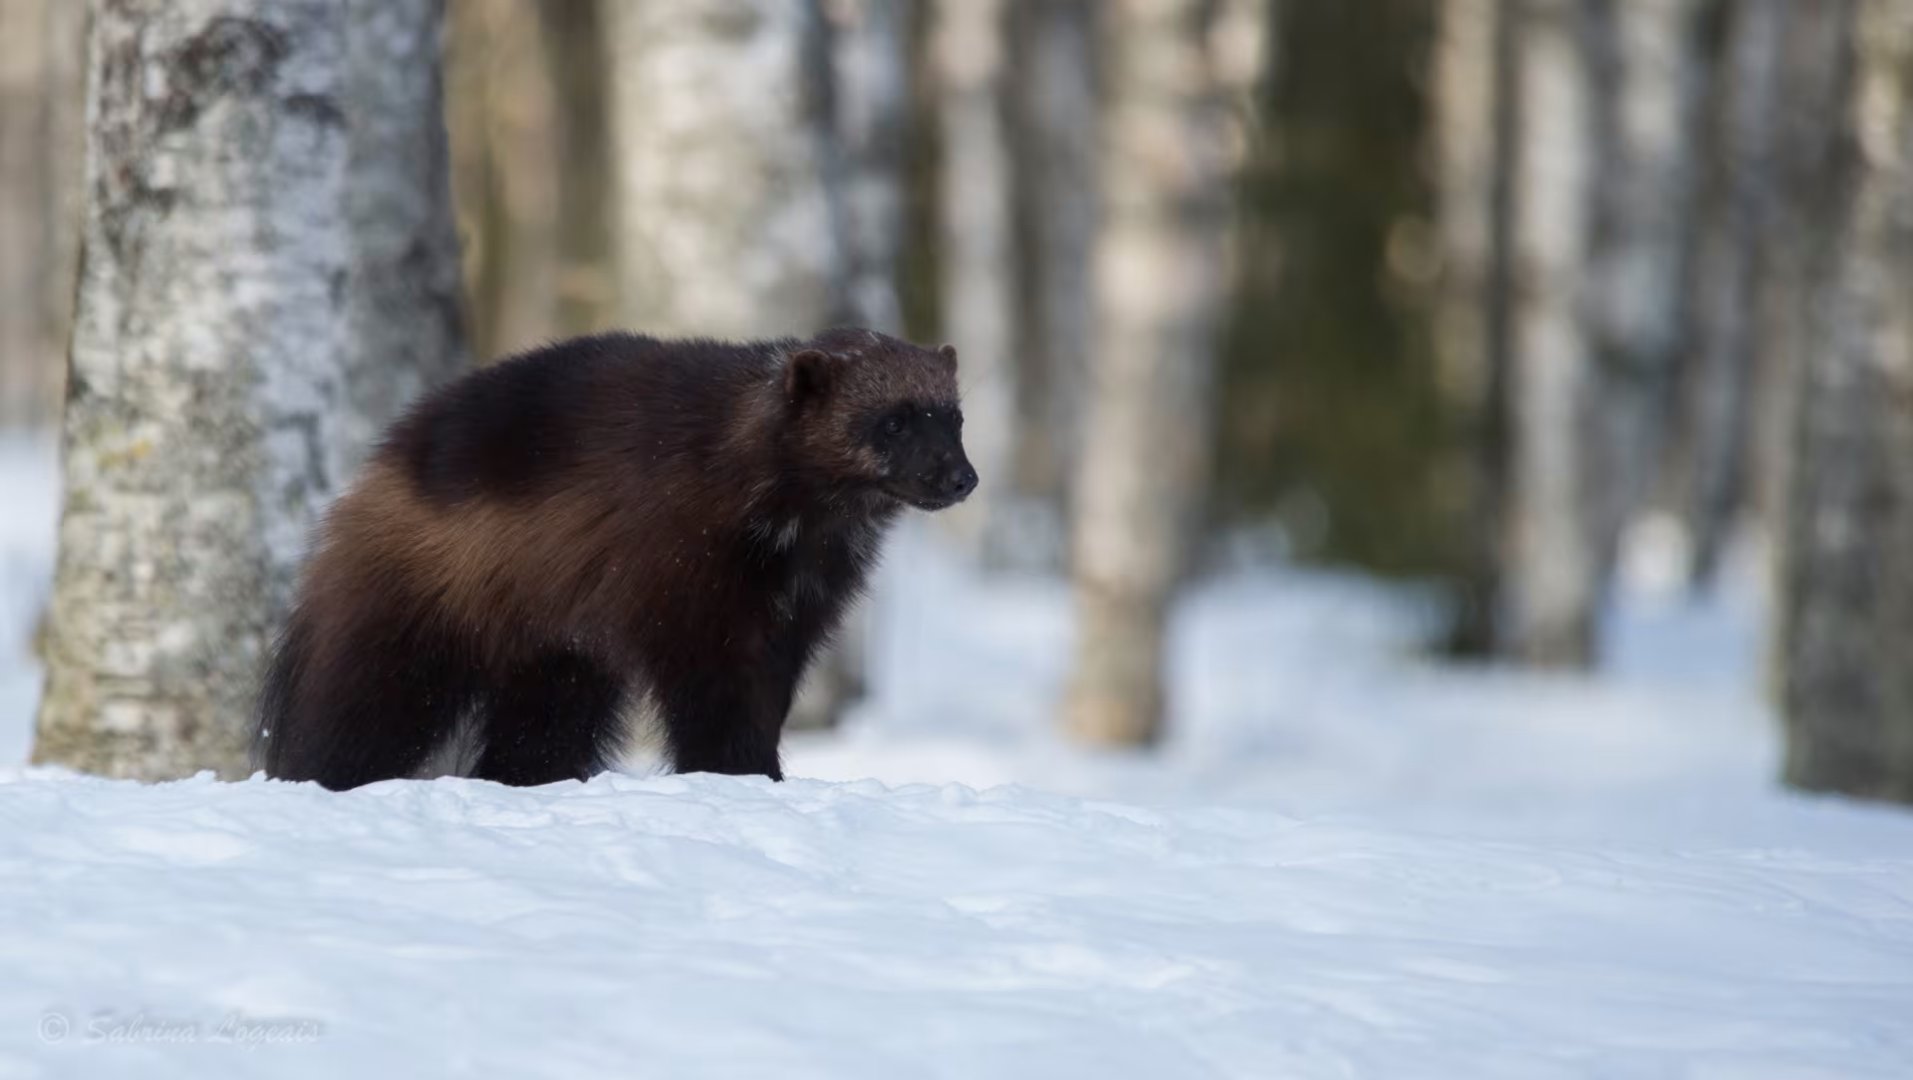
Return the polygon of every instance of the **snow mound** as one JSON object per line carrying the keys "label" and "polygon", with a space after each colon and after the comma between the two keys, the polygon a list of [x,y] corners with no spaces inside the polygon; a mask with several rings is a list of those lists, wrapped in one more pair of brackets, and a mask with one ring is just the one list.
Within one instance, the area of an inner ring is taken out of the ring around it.
{"label": "snow mound", "polygon": [[1836,857],[1795,849],[1543,845],[1304,820],[1257,808],[1149,808],[1006,788],[613,775],[526,791],[463,780],[385,783],[342,795],[279,782],[135,784],[32,769],[0,776],[0,1076],[398,1075],[902,1077],[1904,1077],[1913,1055],[1913,825],[1898,817],[1856,817],[1874,854]]}

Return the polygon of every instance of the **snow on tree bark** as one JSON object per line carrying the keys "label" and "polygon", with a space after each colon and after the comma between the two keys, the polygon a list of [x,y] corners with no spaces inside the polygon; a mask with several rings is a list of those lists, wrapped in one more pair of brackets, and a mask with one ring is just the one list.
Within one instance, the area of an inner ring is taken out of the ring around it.
{"label": "snow on tree bark", "polygon": [[1074,672],[1065,705],[1067,727],[1080,739],[1104,744],[1140,744],[1159,735],[1164,713],[1163,648],[1169,599],[1189,560],[1191,533],[1205,483],[1209,400],[1228,261],[1230,129],[1224,85],[1210,56],[1207,19],[1215,6],[1188,0],[1119,0],[1103,5],[1107,96],[1102,127],[1105,220],[1094,257],[1100,331],[1087,385],[1084,443],[1075,482],[1073,565],[1078,631]]}
{"label": "snow on tree bark", "polygon": [[1840,113],[1842,169],[1822,288],[1808,315],[1814,346],[1806,355],[1796,405],[1797,438],[1782,561],[1781,694],[1787,731],[1786,780],[1798,787],[1913,802],[1913,554],[1913,306],[1906,301],[1913,292],[1913,8],[1897,0],[1858,0],[1850,21],[1852,72]]}
{"label": "snow on tree bark", "polygon": [[318,510],[346,481],[375,433],[415,391],[462,366],[437,75],[438,5],[430,0],[96,0],[92,13],[82,270],[68,384],[60,551],[46,645],[48,673],[34,760],[119,776],[170,777],[209,767],[229,777],[244,772],[248,720],[260,665]]}

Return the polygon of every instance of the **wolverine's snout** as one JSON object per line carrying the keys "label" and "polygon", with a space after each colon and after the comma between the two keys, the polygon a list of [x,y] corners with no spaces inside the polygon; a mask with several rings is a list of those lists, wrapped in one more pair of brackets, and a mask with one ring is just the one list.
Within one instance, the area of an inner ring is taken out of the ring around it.
{"label": "wolverine's snout", "polygon": [[940,495],[952,504],[964,501],[978,486],[979,478],[975,470],[967,461],[959,459],[953,466],[947,469],[942,478]]}
{"label": "wolverine's snout", "polygon": [[935,455],[934,464],[917,475],[916,480],[917,489],[909,498],[923,510],[940,510],[963,501],[974,491],[980,481],[978,475],[959,446],[954,449],[945,449]]}

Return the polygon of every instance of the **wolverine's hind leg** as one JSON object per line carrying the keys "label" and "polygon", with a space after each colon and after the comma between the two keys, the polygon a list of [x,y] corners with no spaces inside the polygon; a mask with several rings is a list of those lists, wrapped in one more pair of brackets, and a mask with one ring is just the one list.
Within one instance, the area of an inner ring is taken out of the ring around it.
{"label": "wolverine's hind leg", "polygon": [[378,612],[365,612],[341,625],[319,627],[309,612],[297,612],[276,654],[263,697],[258,742],[260,761],[269,776],[290,780],[312,780],[335,790],[414,774],[434,747],[453,733],[460,715],[474,700],[475,680],[471,652],[426,614],[388,607]]}
{"label": "wolverine's hind leg", "polygon": [[533,786],[568,779],[585,779],[605,768],[620,750],[624,735],[620,714],[625,682],[595,660],[569,649],[554,649],[516,668],[494,687],[485,704],[484,745],[473,776],[512,785]]}

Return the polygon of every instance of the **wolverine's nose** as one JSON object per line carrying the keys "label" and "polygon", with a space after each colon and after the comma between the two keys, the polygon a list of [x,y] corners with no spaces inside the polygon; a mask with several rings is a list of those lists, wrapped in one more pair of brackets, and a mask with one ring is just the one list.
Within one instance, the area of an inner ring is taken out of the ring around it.
{"label": "wolverine's nose", "polygon": [[946,473],[942,485],[942,494],[952,501],[961,501],[974,491],[979,481],[978,475],[972,467],[964,463]]}

